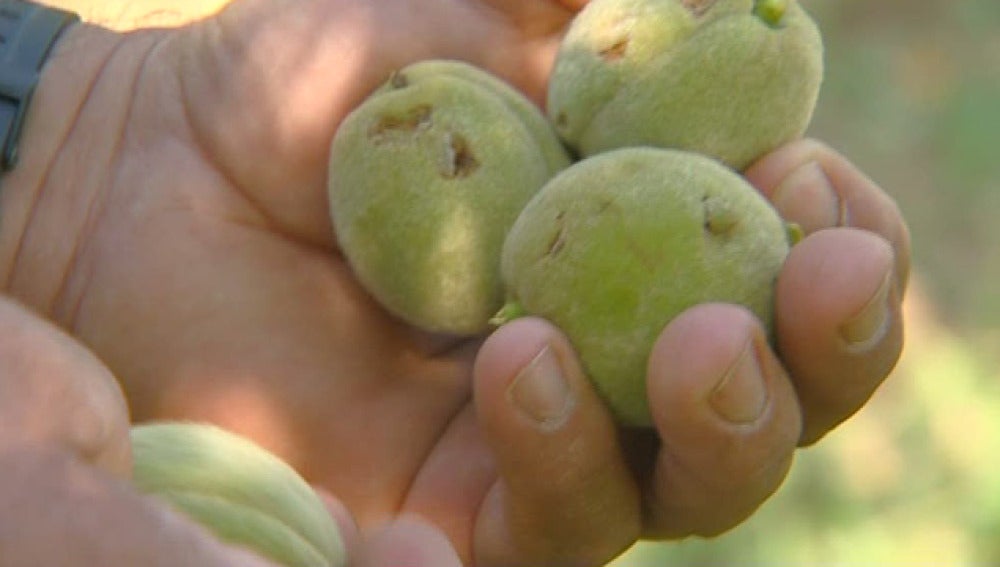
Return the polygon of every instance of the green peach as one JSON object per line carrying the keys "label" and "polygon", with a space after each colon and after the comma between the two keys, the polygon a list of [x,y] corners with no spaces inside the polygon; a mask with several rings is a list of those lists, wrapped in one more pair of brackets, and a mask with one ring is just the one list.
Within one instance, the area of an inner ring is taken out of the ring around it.
{"label": "green peach", "polygon": [[730,302],[746,306],[768,327],[772,321],[774,283],[790,247],[785,224],[768,201],[736,173],[712,159],[690,152],[647,147],[613,150],[582,160],[557,175],[529,202],[510,231],[503,248],[502,272],[510,303],[501,311],[501,321],[522,312],[546,318],[565,332],[578,353],[587,374],[621,423],[636,426],[651,425],[645,382],[648,355],[660,331],[684,309],[705,302]]}
{"label": "green peach", "polygon": [[133,426],[131,433],[133,456],[133,482],[140,491],[160,499],[210,530],[223,541],[248,548],[271,560],[288,567],[340,567],[346,565],[346,553],[336,523],[313,489],[285,462],[247,439],[208,424],[181,422],[155,422]]}
{"label": "green peach", "polygon": [[350,114],[339,127],[331,146],[328,184],[331,213],[338,243],[363,286],[387,309],[407,322],[429,331],[468,335],[487,331],[489,319],[503,301],[498,262],[503,238],[524,204],[558,170],[569,164],[569,158],[542,113],[510,88],[502,88],[500,80],[474,68],[455,63],[427,62],[400,70]]}
{"label": "green peach", "polygon": [[620,147],[648,145],[689,150],[717,158],[739,171],[767,152],[803,134],[812,118],[823,75],[823,48],[820,33],[810,17],[795,0],[592,0],[574,19],[560,47],[549,85],[547,104],[550,119],[567,144],[585,156]]}

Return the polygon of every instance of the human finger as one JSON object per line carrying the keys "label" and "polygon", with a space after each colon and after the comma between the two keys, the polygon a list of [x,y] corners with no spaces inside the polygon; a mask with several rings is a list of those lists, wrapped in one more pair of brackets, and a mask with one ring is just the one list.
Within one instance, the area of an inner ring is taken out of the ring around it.
{"label": "human finger", "polygon": [[623,455],[612,417],[587,380],[567,340],[555,327],[539,318],[521,318],[505,325],[486,340],[477,358],[474,374],[475,405],[478,419],[497,462],[500,479],[491,487],[478,513],[474,537],[475,562],[482,566],[547,565],[567,566],[604,564],[634,542],[640,531],[641,505],[638,489]]}
{"label": "human finger", "polygon": [[128,409],[116,379],[102,362],[81,344],[55,326],[10,299],[0,298],[0,396],[0,449],[18,444],[45,444],[60,447],[85,460],[121,476],[128,476],[131,465]]}
{"label": "human finger", "polygon": [[807,235],[826,228],[851,227],[869,231],[880,236],[892,245],[895,252],[895,280],[901,291],[905,288],[910,267],[910,237],[908,229],[898,206],[892,198],[845,157],[822,142],[812,139],[803,139],[789,143],[762,158],[745,172],[746,178],[768,197],[786,220],[799,224]]}
{"label": "human finger", "polygon": [[659,443],[647,489],[649,495],[647,536],[672,538],[690,535],[715,535],[740,523],[775,491],[787,473],[801,431],[800,411],[795,393],[782,366],[769,347],[765,330],[751,311],[737,305],[713,303],[695,306],[682,313],[664,329],[654,346],[649,359],[648,392]]}
{"label": "human finger", "polygon": [[803,444],[812,443],[861,408],[892,370],[902,352],[903,336],[900,289],[896,281],[896,258],[893,247],[884,239],[867,231],[848,228],[820,230],[808,237],[792,249],[779,277],[776,289],[776,323],[778,348],[794,382],[804,415]]}

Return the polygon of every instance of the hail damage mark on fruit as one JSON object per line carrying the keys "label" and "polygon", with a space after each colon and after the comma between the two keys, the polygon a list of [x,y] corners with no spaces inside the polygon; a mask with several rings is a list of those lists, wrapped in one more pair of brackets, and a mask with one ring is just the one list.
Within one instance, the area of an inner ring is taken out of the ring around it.
{"label": "hail damage mark on fruit", "polygon": [[443,177],[448,179],[465,178],[475,172],[479,168],[480,163],[472,152],[467,140],[460,134],[448,131],[445,135],[445,153],[440,172]]}
{"label": "hail damage mark on fruit", "polygon": [[735,211],[724,203],[718,202],[707,195],[702,197],[703,213],[704,217],[703,228],[707,234],[715,236],[720,236],[728,234],[734,229],[739,222],[739,217]]}
{"label": "hail damage mark on fruit", "polygon": [[711,8],[718,0],[682,0],[681,4],[696,16],[701,16]]}
{"label": "hail damage mark on fruit", "polygon": [[618,61],[624,57],[627,51],[630,41],[630,37],[626,37],[619,40],[612,45],[600,51],[599,54],[605,61],[612,62]]}
{"label": "hail damage mark on fruit", "polygon": [[555,230],[546,248],[545,258],[551,258],[559,254],[566,244],[566,231],[565,222],[566,210],[561,210],[555,216],[554,225]]}
{"label": "hail damage mark on fruit", "polygon": [[646,248],[641,241],[636,238],[625,226],[621,226],[624,234],[625,249],[634,257],[645,270],[652,272],[656,270],[658,264],[655,259]]}
{"label": "hail damage mark on fruit", "polygon": [[563,129],[567,127],[569,119],[566,113],[563,111],[557,114],[555,122],[557,127]]}
{"label": "hail damage mark on fruit", "polygon": [[433,110],[431,106],[426,104],[422,104],[413,107],[401,115],[383,115],[379,119],[371,128],[370,135],[373,138],[380,138],[390,132],[413,132],[426,127],[430,125]]}
{"label": "hail damage mark on fruit", "polygon": [[393,71],[389,78],[389,82],[390,86],[394,89],[401,89],[409,86],[409,78],[403,72],[397,71]]}
{"label": "hail damage mark on fruit", "polygon": [[566,243],[565,227],[560,226],[556,233],[554,235],[548,246],[546,254],[547,257],[553,257],[559,254],[563,249]]}

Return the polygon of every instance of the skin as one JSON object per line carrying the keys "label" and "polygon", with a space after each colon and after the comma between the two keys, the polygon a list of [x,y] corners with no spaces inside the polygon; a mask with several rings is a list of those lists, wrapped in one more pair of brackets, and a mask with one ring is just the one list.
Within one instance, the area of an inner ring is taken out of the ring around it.
{"label": "skin", "polygon": [[[16,397],[1,395],[0,506],[21,505],[16,531],[0,521],[0,548],[45,565],[54,549],[92,549],[95,564],[125,564],[130,552],[190,565],[227,565],[242,560],[189,523],[179,522],[113,480],[129,419],[203,418],[245,434],[279,455],[350,510],[358,527],[356,565],[389,565],[401,557],[428,559],[426,565],[600,565],[639,538],[721,533],[744,519],[780,485],[797,446],[812,443],[860,408],[888,374],[901,350],[900,303],[909,267],[908,229],[891,199],[843,157],[815,140],[793,143],[765,157],[747,172],[753,183],[808,234],[790,256],[777,289],[778,357],[764,346],[757,348],[765,390],[761,411],[737,423],[722,419],[709,400],[716,384],[748,344],[763,345],[761,326],[743,310],[722,304],[693,307],[663,330],[649,363],[648,384],[656,428],[652,434],[620,433],[588,384],[564,336],[542,320],[527,318],[505,326],[483,341],[455,342],[410,328],[384,313],[359,287],[340,254],[325,211],[326,148],[341,118],[396,67],[429,56],[463,58],[504,77],[540,102],[559,35],[581,3],[538,0],[430,0],[417,3],[349,0],[238,0],[221,15],[187,27],[120,35],[84,25],[73,28],[56,47],[29,114],[18,169],[3,176],[0,194],[0,278],[7,296],[27,306],[0,312],[0,326],[43,330],[52,340],[25,339],[3,351],[0,389],[17,388]],[[535,421],[511,392],[518,375],[546,344],[564,376],[565,410],[554,420]],[[885,325],[843,325],[872,304],[885,314]],[[113,374],[126,401],[96,403],[89,398],[92,387],[114,392]],[[61,407],[75,407],[96,425],[83,437]],[[71,369],[51,373],[32,364],[66,355]],[[757,403],[737,390],[724,396],[726,404]],[[27,399],[45,420],[20,420]],[[59,530],[66,545],[50,546],[53,530]]]}

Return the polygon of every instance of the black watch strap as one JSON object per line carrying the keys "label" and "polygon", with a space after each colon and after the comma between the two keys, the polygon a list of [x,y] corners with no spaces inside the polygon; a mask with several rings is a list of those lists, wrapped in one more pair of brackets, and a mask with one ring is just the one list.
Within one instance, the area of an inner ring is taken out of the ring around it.
{"label": "black watch strap", "polygon": [[33,92],[39,80],[41,68],[60,33],[69,25],[80,19],[76,14],[20,0],[0,0],[0,145],[0,165],[4,171],[11,169],[17,161],[17,145],[23,120]]}

